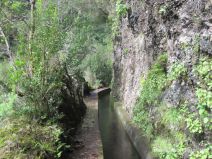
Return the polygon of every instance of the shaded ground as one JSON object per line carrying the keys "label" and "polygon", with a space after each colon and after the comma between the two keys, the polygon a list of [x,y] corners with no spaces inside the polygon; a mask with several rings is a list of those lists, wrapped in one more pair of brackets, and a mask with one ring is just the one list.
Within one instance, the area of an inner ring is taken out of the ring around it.
{"label": "shaded ground", "polygon": [[81,127],[77,132],[75,145],[75,149],[71,155],[70,158],[73,159],[102,159],[103,157],[102,145],[99,128],[98,125],[98,108],[97,91],[93,91],[90,96],[84,99],[87,106],[87,111]]}

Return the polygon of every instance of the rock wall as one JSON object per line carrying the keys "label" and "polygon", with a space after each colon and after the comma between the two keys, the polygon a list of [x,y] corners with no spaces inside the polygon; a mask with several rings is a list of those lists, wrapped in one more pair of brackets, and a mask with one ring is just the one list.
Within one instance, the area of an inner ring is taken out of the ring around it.
{"label": "rock wall", "polygon": [[[167,70],[170,70],[171,65],[177,62],[185,65],[188,69],[188,78],[190,79],[185,82],[174,81],[166,91],[164,99],[167,102],[173,105],[177,105],[182,98],[183,97],[191,103],[195,103],[196,101],[194,86],[197,82],[191,70],[192,66],[196,64],[202,54],[211,56],[212,52],[212,12],[211,14],[212,6],[212,0],[128,0],[126,1],[128,8],[128,14],[121,18],[120,33],[116,36],[114,58],[114,95],[117,99],[122,101],[125,108],[131,116],[133,108],[140,93],[140,81],[143,76],[144,78],[156,58],[162,53],[167,52],[168,56],[168,61]],[[200,53],[194,53],[198,51]]]}
{"label": "rock wall", "polygon": [[[160,158],[190,158],[194,159],[203,157],[210,158],[211,130],[212,91],[211,84],[212,78],[211,74],[212,66],[212,0],[126,0],[121,4],[128,6],[127,13],[120,16],[120,20],[119,33],[115,36],[114,69],[113,94],[117,101],[121,101],[123,107],[149,140],[150,145],[154,155]],[[167,61],[159,63],[158,59],[167,56]],[[120,6],[118,9],[125,8]]]}

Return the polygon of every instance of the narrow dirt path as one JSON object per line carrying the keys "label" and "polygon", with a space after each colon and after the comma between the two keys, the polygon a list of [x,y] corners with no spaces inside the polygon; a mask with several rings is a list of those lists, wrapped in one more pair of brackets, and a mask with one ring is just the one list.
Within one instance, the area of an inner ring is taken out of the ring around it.
{"label": "narrow dirt path", "polygon": [[87,106],[87,111],[81,127],[77,132],[76,139],[76,143],[74,152],[71,154],[70,158],[75,159],[102,159],[103,157],[102,143],[101,140],[98,123],[98,106],[97,91],[93,91],[90,96],[85,98],[84,100]]}

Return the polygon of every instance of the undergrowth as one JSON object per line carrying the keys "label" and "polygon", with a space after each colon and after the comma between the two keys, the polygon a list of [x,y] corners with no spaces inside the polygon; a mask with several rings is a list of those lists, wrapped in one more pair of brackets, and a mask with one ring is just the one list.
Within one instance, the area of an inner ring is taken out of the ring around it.
{"label": "undergrowth", "polygon": [[37,121],[29,121],[29,119],[23,117],[19,118],[13,118],[15,117],[12,118],[8,118],[3,121],[3,125],[5,126],[0,127],[0,146],[1,150],[0,154],[0,158],[4,158],[11,159],[18,158],[22,159],[29,158],[33,158],[37,159],[44,158],[59,158],[61,155],[61,147],[66,145],[60,142],[60,135],[62,134],[62,130],[55,124],[47,123],[49,124],[41,124]]}
{"label": "undergrowth", "polygon": [[4,93],[6,94],[0,96],[0,117],[1,121],[0,126],[0,158],[5,159],[15,159],[13,158],[22,159],[31,158],[36,159],[49,158],[53,159],[60,158],[64,149],[70,147],[61,141],[61,136],[63,133],[62,128],[59,127],[56,117],[53,119],[44,122],[42,119],[36,119],[31,116],[29,112],[34,110],[26,110],[26,107],[22,105],[17,106],[20,102],[17,96],[12,93],[8,94]]}

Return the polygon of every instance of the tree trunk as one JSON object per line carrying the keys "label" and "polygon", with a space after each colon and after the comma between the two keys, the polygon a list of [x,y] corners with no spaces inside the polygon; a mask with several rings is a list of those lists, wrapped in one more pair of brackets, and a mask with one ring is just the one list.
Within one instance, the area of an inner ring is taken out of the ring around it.
{"label": "tree trunk", "polygon": [[29,39],[29,47],[28,45],[29,49],[28,62],[28,73],[31,78],[32,76],[32,71],[33,73],[32,68],[31,60],[32,56],[32,46],[33,40],[35,29],[35,22],[34,15],[36,0],[30,0],[31,9],[30,14],[30,24]]}
{"label": "tree trunk", "polygon": [[7,53],[6,53],[9,58],[9,60],[12,64],[13,63],[13,59],[12,52],[11,53],[9,42],[5,34],[4,33],[4,32],[1,26],[0,27],[0,33],[2,36],[4,40],[6,45]]}

